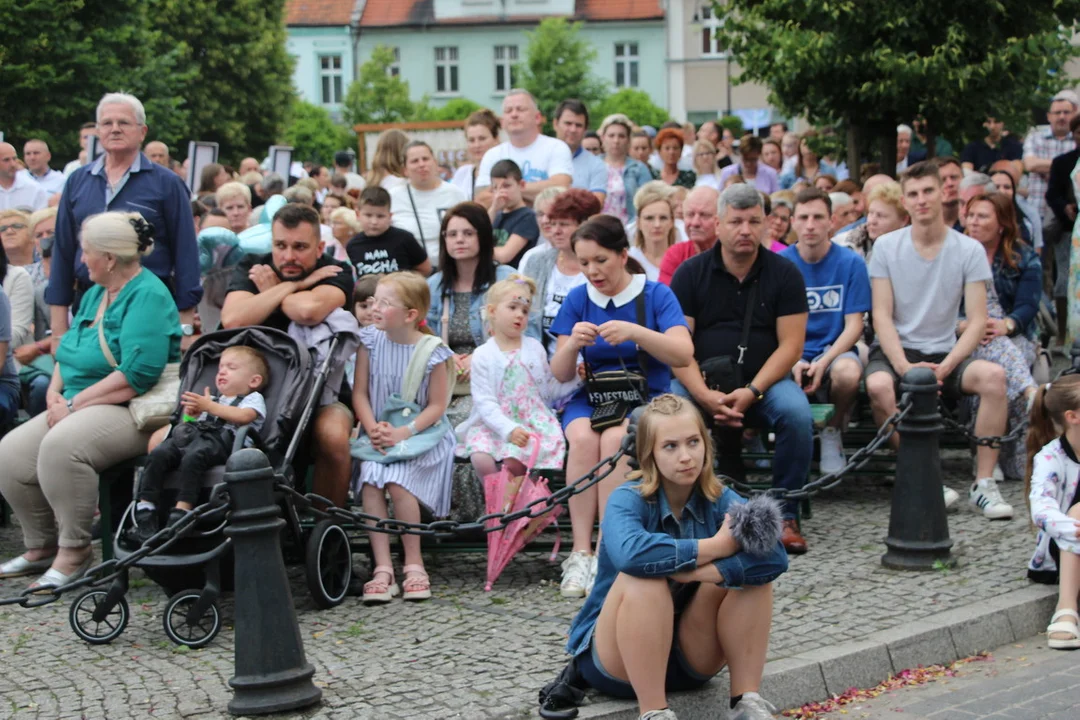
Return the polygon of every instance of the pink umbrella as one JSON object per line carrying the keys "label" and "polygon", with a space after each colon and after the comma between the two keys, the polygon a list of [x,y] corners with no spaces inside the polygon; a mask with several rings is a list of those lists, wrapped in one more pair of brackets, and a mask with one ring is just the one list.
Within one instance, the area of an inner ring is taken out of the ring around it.
{"label": "pink umbrella", "polygon": [[[524,480],[525,476],[513,477],[509,471],[505,468],[497,472],[483,477],[486,507],[486,514],[498,513],[503,514],[510,512]],[[492,575],[492,568],[496,560],[504,530],[495,530],[487,533],[488,567],[487,589],[489,590],[498,574]],[[528,469],[535,463],[540,448],[537,441]],[[490,520],[485,524],[489,527],[495,527],[499,524],[497,520]]]}

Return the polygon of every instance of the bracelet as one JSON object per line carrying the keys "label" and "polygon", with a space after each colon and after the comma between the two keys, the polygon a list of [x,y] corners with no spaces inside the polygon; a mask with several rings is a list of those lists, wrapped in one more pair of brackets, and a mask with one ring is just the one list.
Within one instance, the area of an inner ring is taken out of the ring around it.
{"label": "bracelet", "polygon": [[411,436],[414,436],[418,434],[418,431],[416,426],[415,421],[410,421],[406,426],[409,431]]}

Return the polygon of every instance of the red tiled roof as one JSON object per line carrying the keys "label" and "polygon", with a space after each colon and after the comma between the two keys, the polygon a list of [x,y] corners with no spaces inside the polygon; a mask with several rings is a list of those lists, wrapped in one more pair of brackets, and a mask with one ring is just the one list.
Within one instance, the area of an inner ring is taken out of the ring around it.
{"label": "red tiled roof", "polygon": [[[360,23],[362,27],[391,27],[409,25],[426,25],[435,23],[434,0],[368,0]],[[596,21],[641,20],[661,19],[665,16],[658,0],[576,0],[575,20]],[[445,23],[449,24],[493,24],[507,22],[504,18],[488,16],[455,19]],[[508,19],[512,22],[538,22],[542,17],[515,17]],[[290,0],[295,4],[304,0]]]}
{"label": "red tiled roof", "polygon": [[286,26],[323,26],[346,25],[350,23],[356,0],[286,0]]}

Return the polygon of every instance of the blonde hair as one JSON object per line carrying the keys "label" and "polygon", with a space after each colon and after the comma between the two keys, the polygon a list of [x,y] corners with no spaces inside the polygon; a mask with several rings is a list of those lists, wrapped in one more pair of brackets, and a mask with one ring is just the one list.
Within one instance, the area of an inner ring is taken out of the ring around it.
{"label": "blonde hair", "polygon": [[434,335],[425,322],[431,303],[431,294],[426,279],[417,273],[410,271],[401,271],[385,275],[379,280],[378,285],[392,285],[399,298],[407,310],[415,310],[419,313],[416,322],[416,327],[424,333]]}
{"label": "blonde hair", "polygon": [[1029,498],[1034,459],[1041,449],[1065,430],[1065,413],[1070,410],[1080,413],[1080,374],[1069,374],[1061,377],[1051,383],[1040,385],[1037,390],[1030,413],[1028,434],[1026,439],[1027,463],[1024,485],[1024,498]]}
{"label": "blonde hair", "polygon": [[55,206],[40,209],[31,214],[28,221],[32,233],[37,225],[44,221],[57,216],[58,212],[58,208]]}
{"label": "blonde hair", "polygon": [[242,183],[233,181],[224,184],[218,188],[215,194],[216,200],[219,207],[230,200],[238,198],[243,198],[250,207],[252,201],[250,188]]}
{"label": "blonde hair", "polygon": [[902,190],[899,182],[890,180],[874,187],[866,197],[865,202],[867,209],[873,201],[881,201],[895,208],[901,217],[908,217],[908,212],[904,207],[902,201]]}
{"label": "blonde hair", "polygon": [[330,214],[330,222],[339,220],[345,223],[354,233],[360,231],[359,223],[355,210],[343,206],[336,209]]}
{"label": "blonde hair", "polygon": [[307,187],[299,183],[289,188],[283,193],[283,197],[290,203],[304,204],[313,206],[314,202],[314,193]]}
{"label": "blonde hair", "polygon": [[626,129],[628,136],[633,130],[633,124],[625,114],[617,113],[605,117],[602,122],[599,129],[598,133],[602,138],[608,126],[615,125],[619,125]]}
{"label": "blonde hair", "polygon": [[400,177],[404,176],[405,147],[409,141],[408,134],[395,128],[384,131],[379,137],[372,161],[371,169],[365,178],[367,187],[378,186],[384,178],[390,175]]}
{"label": "blonde hair", "polygon": [[223,359],[228,352],[242,357],[255,373],[261,377],[261,381],[255,390],[259,390],[265,387],[269,381],[270,375],[269,366],[263,354],[258,350],[252,347],[241,345],[233,345],[225,348],[222,352],[221,358]]}
{"label": "blonde hair", "polygon": [[513,273],[505,279],[495,283],[488,289],[485,299],[485,304],[493,307],[498,305],[506,295],[512,292],[522,293],[527,291],[530,300],[535,297],[537,287],[535,281],[531,278],[519,273]]}
{"label": "blonde hair", "polygon": [[[701,139],[696,141],[693,146],[693,163],[695,171],[696,172],[698,161],[697,156],[699,152],[706,151],[716,154],[717,150],[716,146],[708,140]],[[711,164],[715,167],[715,161]],[[715,170],[710,171],[715,174]]]}
{"label": "blonde hair", "polygon": [[246,185],[259,185],[263,181],[264,177],[261,173],[254,171],[249,171],[240,178],[240,182]]}
{"label": "blonde hair", "polygon": [[547,187],[535,196],[533,203],[533,207],[542,204],[548,204],[568,189],[565,187],[559,186]]}
{"label": "blonde hair", "polygon": [[28,226],[32,230],[31,216],[22,210],[11,208],[13,209],[8,209],[0,210],[0,220],[8,218],[14,218],[19,220]]}
{"label": "blonde hair", "polygon": [[644,499],[656,494],[660,487],[661,479],[654,457],[655,445],[661,424],[667,419],[681,415],[688,415],[693,418],[705,447],[701,472],[695,482],[697,489],[711,502],[719,498],[725,487],[713,471],[714,451],[712,440],[701,414],[690,401],[673,394],[663,394],[651,401],[638,421],[635,446],[640,469],[628,474],[627,480],[640,480],[639,492]]}
{"label": "blonde hair", "polygon": [[667,246],[671,247],[675,242],[676,238],[675,227],[675,204],[673,200],[674,194],[669,188],[673,187],[661,181],[651,181],[642,185],[633,198],[635,208],[638,214],[633,245],[643,250],[645,246],[645,240],[640,215],[646,206],[659,202],[666,202],[671,213],[672,224],[668,231]]}
{"label": "blonde hair", "polygon": [[133,222],[146,222],[140,213],[134,212],[105,212],[90,217],[82,224],[81,241],[99,252],[113,255],[119,264],[127,264],[134,262],[142,255],[149,255],[153,250],[154,244],[152,239],[141,251],[139,237]]}

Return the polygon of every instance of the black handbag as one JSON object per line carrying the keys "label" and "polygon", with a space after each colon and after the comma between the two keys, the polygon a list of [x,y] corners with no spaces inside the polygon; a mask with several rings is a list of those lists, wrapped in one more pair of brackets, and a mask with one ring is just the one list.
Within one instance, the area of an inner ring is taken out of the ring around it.
{"label": "black handbag", "polygon": [[745,386],[744,369],[745,354],[748,348],[753,315],[758,291],[758,280],[755,278],[748,292],[746,309],[744,315],[737,358],[731,355],[722,355],[710,358],[700,363],[699,367],[704,381],[709,388],[726,394]]}
{"label": "black handbag", "polygon": [[[634,408],[647,402],[648,392],[648,379],[647,375],[648,355],[638,346],[638,361],[640,372],[629,372],[620,355],[619,362],[623,369],[594,373],[586,358],[586,351],[582,349],[582,354],[585,359],[585,382],[587,397],[593,410],[590,420],[592,429],[597,432],[620,425],[629,415]],[[645,293],[641,292],[636,299],[637,324],[645,328]]]}

